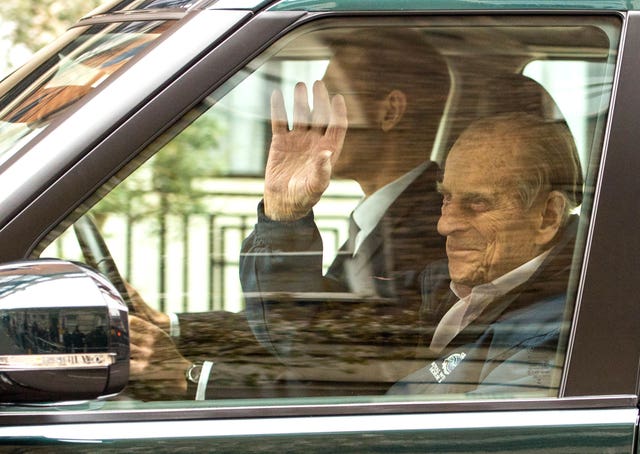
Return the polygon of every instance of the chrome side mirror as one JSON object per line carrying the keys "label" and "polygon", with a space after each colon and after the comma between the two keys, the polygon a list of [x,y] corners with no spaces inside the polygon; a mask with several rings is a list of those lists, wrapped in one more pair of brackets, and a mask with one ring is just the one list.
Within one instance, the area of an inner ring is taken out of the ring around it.
{"label": "chrome side mirror", "polygon": [[119,294],[106,278],[84,265],[52,259],[6,263],[0,266],[0,403],[38,403],[93,399],[118,393],[127,385],[129,372],[129,349],[128,310]]}

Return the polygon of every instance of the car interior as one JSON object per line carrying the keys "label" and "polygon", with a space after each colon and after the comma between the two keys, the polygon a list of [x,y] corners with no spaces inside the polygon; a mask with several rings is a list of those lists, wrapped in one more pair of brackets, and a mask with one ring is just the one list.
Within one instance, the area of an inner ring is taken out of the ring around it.
{"label": "car interior", "polygon": [[[585,200],[578,210],[582,220],[576,243],[584,243],[602,145],[616,55],[619,21],[606,17],[581,18],[579,22],[570,17],[517,15],[460,17],[453,15],[416,19],[349,18],[312,22],[281,38],[169,128],[46,237],[32,252],[32,257],[58,257],[84,262],[106,275],[127,301],[127,285],[133,286],[150,306],[167,313],[218,313],[191,340],[175,341],[183,355],[195,361],[212,357],[216,364],[217,399],[238,398],[383,395],[397,377],[388,371],[400,360],[408,370],[416,365],[408,352],[415,346],[393,343],[394,330],[411,331],[412,327],[389,318],[375,324],[370,307],[390,304],[379,298],[360,299],[357,295],[338,297],[316,333],[322,340],[302,336],[304,355],[290,361],[255,340],[245,317],[245,299],[238,277],[240,247],[256,222],[255,210],[260,200],[270,137],[269,96],[278,87],[290,103],[294,84],[301,79],[308,84],[321,77],[331,56],[326,41],[359,28],[400,27],[416,29],[446,59],[452,84],[430,159],[442,166],[455,140],[475,120],[502,113],[527,111],[551,121],[567,122],[575,138],[585,174]],[[347,236],[349,212],[358,204],[363,192],[354,181],[334,180],[316,209],[316,219],[325,247],[323,261],[326,271]],[[274,321],[273,330],[299,331],[298,321],[308,316],[308,305],[286,305],[300,299],[313,302],[319,295],[293,295],[284,291],[277,297],[291,313]],[[570,326],[583,249],[577,246],[566,309],[566,326]],[[160,386],[144,399],[164,401],[183,397],[163,395]],[[565,331],[557,355],[564,356],[568,335]],[[579,76],[568,82],[562,77],[570,70]],[[344,316],[345,301],[351,301],[350,316]],[[418,399],[432,399],[444,396],[422,396]],[[316,349],[306,348],[317,341]]]}

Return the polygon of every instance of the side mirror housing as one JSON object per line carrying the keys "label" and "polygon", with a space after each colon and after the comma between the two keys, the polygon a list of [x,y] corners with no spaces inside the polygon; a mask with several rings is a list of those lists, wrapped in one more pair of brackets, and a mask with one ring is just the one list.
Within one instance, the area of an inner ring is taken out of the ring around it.
{"label": "side mirror housing", "polygon": [[129,347],[128,310],[120,295],[106,278],[86,266],[66,261],[43,259],[0,264],[0,403],[41,403],[93,399],[116,394],[126,386],[129,373]]}

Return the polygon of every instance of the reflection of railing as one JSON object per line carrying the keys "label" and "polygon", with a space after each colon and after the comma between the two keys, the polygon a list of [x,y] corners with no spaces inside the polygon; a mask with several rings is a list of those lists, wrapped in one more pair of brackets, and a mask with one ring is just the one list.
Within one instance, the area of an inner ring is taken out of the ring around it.
{"label": "reflection of railing", "polygon": [[[243,300],[238,277],[240,244],[252,232],[256,219],[255,209],[260,194],[228,193],[221,194],[211,193],[211,212],[204,214],[174,215],[170,213],[161,214],[155,218],[137,219],[112,215],[104,226],[105,236],[125,278],[132,282],[150,304],[164,311],[242,310]],[[348,213],[359,198],[351,194],[333,194],[324,197],[321,203],[323,208],[315,210],[315,219],[322,235],[327,266],[346,236]]]}

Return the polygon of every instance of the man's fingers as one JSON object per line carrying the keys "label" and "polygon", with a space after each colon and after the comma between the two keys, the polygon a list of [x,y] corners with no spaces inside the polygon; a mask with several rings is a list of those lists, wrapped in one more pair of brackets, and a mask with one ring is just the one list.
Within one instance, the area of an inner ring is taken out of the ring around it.
{"label": "man's fingers", "polygon": [[272,132],[274,135],[279,134],[285,134],[288,130],[288,123],[284,99],[281,91],[276,90],[272,93],[271,100],[271,116]]}
{"label": "man's fingers", "polygon": [[154,335],[156,331],[160,332],[160,329],[151,323],[139,317],[133,315],[129,315],[130,339],[131,344],[133,344],[139,347],[148,347],[154,343]]}
{"label": "man's fingers", "polygon": [[132,361],[136,361],[140,363],[144,363],[148,362],[150,350],[133,343],[130,343],[130,356],[132,359]]}
{"label": "man's fingers", "polygon": [[129,322],[130,328],[132,332],[145,332],[155,326],[148,321],[138,316],[129,313]]}
{"label": "man's fingers", "polygon": [[330,119],[330,104],[329,95],[323,82],[319,81],[316,81],[313,86],[313,110],[311,122],[311,126],[321,134],[325,131]]}
{"label": "man's fingers", "polygon": [[326,131],[325,136],[327,138],[333,149],[333,153],[331,155],[331,164],[335,163],[338,159],[342,150],[348,126],[347,113],[346,105],[343,96],[338,94],[333,97],[331,101],[331,108],[329,124]]}
{"label": "man's fingers", "polygon": [[300,82],[296,84],[294,91],[293,125],[293,129],[306,129],[309,127],[310,117],[310,111],[307,90],[305,83]]}
{"label": "man's fingers", "polygon": [[304,83],[297,83],[294,90],[293,128],[289,131],[286,125],[286,113],[282,94],[278,92],[273,94],[271,99],[273,137],[270,148],[265,175],[264,207],[266,216],[277,221],[290,221],[301,218],[310,211],[320,198],[330,182],[332,166],[340,154],[344,141],[347,125],[345,102],[343,96],[336,96],[332,101],[323,82],[318,81],[313,84],[314,109],[312,114],[309,106],[307,88]]}
{"label": "man's fingers", "polygon": [[310,184],[312,192],[318,194],[318,199],[328,186],[331,178],[332,168],[332,156],[335,152],[328,150],[323,150],[318,153],[316,161],[315,170],[314,174],[310,177],[311,179]]}
{"label": "man's fingers", "polygon": [[125,282],[125,285],[130,297],[130,301],[134,309],[137,316],[143,318],[148,321],[153,323],[154,312],[157,312],[149,307],[136,289],[127,282]]}
{"label": "man's fingers", "polygon": [[143,373],[150,364],[150,350],[147,348],[143,348],[131,342],[130,347],[130,373],[134,376]]}

